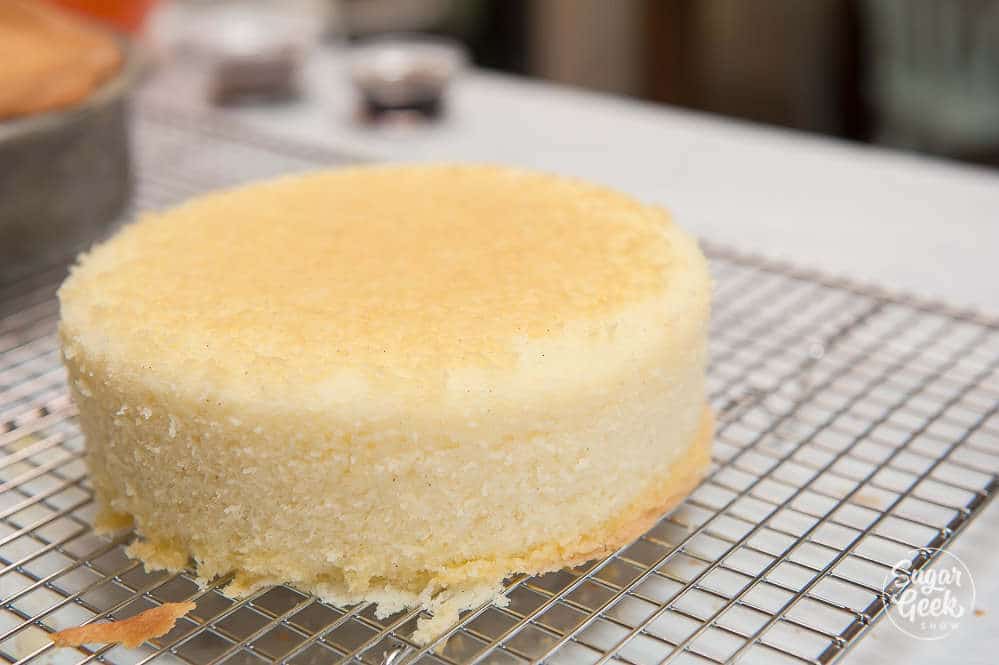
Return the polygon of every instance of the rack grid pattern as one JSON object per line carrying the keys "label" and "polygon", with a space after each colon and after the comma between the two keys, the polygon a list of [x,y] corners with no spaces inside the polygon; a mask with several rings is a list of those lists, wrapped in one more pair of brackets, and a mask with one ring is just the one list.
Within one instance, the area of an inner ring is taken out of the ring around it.
{"label": "rack grid pattern", "polygon": [[[123,555],[124,538],[99,538],[89,529],[94,506],[82,459],[83,446],[58,360],[54,291],[66,270],[60,266],[0,288],[0,658],[13,662],[80,663],[309,663],[359,662],[371,665],[489,663],[832,663],[869,632],[890,607],[882,586],[893,563],[906,558],[919,570],[966,527],[996,494],[999,457],[999,321],[889,294],[707,245],[717,283],[709,390],[718,419],[713,465],[709,476],[687,501],[639,539],[605,559],[553,574],[508,580],[509,607],[484,606],[468,613],[438,642],[422,648],[409,641],[419,613],[407,611],[379,621],[369,605],[338,608],[284,586],[267,589],[236,601],[220,594],[225,578],[202,590],[185,574],[147,573]],[[267,176],[355,160],[306,146],[291,145],[204,118],[188,119],[144,105],[135,118],[137,209],[162,207],[202,191]],[[193,599],[198,605],[170,634],[134,650],[118,646],[54,650],[45,634],[88,621],[124,618],[162,602]]]}

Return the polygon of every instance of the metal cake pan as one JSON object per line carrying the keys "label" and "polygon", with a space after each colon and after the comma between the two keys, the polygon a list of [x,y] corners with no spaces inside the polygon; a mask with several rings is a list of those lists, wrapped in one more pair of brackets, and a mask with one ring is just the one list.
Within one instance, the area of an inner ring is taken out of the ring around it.
{"label": "metal cake pan", "polygon": [[132,186],[128,129],[128,94],[135,80],[138,67],[135,49],[119,39],[124,61],[119,71],[81,103],[66,109],[0,121],[0,282],[11,281],[40,267],[65,260],[103,235],[121,215],[129,200]]}

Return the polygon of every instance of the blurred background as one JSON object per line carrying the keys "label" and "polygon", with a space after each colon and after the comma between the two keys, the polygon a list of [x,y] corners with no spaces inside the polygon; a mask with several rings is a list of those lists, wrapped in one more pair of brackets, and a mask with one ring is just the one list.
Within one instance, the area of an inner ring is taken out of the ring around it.
{"label": "blurred background", "polygon": [[[812,132],[999,166],[999,3],[995,0],[614,0],[335,0],[287,0],[290,6],[324,5],[325,38],[355,41],[386,32],[422,32],[455,37],[467,46],[475,65],[586,88]],[[205,9],[219,0],[174,0],[173,4]],[[112,0],[64,0],[79,5],[111,4]]]}
{"label": "blurred background", "polygon": [[[467,46],[474,64],[527,76],[776,125],[999,166],[999,2],[992,0],[619,0],[340,0],[288,0],[289,11],[325,4],[325,39],[357,40],[387,32],[424,32],[455,37]],[[174,4],[202,10],[219,0],[174,0]],[[89,0],[92,6],[112,0]]]}
{"label": "blurred background", "polygon": [[[621,95],[854,140],[885,145],[994,166],[999,165],[999,0],[613,0],[221,0],[59,0],[62,4],[109,17],[134,30],[178,32],[177,15],[211,11],[213,7],[237,4],[311,17],[323,40],[351,42],[386,33],[415,32],[449,36],[462,42],[478,66]],[[142,19],[151,8],[173,15],[169,21]]]}

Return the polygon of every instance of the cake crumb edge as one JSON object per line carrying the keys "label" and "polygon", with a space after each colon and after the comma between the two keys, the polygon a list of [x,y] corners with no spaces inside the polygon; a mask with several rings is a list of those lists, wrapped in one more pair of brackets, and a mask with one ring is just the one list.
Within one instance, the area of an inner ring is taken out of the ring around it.
{"label": "cake crumb edge", "polygon": [[103,643],[101,644],[120,643],[129,648],[135,648],[147,640],[163,636],[173,629],[177,621],[197,607],[193,601],[167,603],[144,611],[130,618],[110,622],[89,624],[67,629],[53,633],[49,637],[56,647],[77,647],[86,644]]}
{"label": "cake crumb edge", "polygon": [[423,601],[422,607],[430,613],[430,617],[421,617],[417,623],[417,628],[411,637],[415,643],[422,646],[432,643],[459,623],[459,618],[462,611],[473,609],[487,603],[503,608],[509,604],[509,600],[499,585],[489,584],[441,591],[431,598]]}

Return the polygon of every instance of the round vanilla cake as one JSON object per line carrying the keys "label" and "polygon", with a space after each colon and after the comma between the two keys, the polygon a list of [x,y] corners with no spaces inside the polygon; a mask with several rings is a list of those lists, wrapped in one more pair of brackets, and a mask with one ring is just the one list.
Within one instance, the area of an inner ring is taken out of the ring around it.
{"label": "round vanilla cake", "polygon": [[549,571],[604,555],[639,535],[692,490],[709,464],[711,421],[704,396],[710,277],[698,245],[661,210],[601,187],[550,175],[493,166],[437,165],[354,168],[296,176],[205,196],[163,213],[148,215],[82,257],[60,290],[62,351],[87,444],[87,459],[105,530],[134,523],[139,537],[129,551],[155,569],[194,566],[203,581],[232,572],[229,592],[237,595],[266,584],[286,582],[336,603],[376,602],[382,614],[422,606],[435,615],[415,635],[424,642],[454,621],[458,610],[496,598],[506,575]]}

